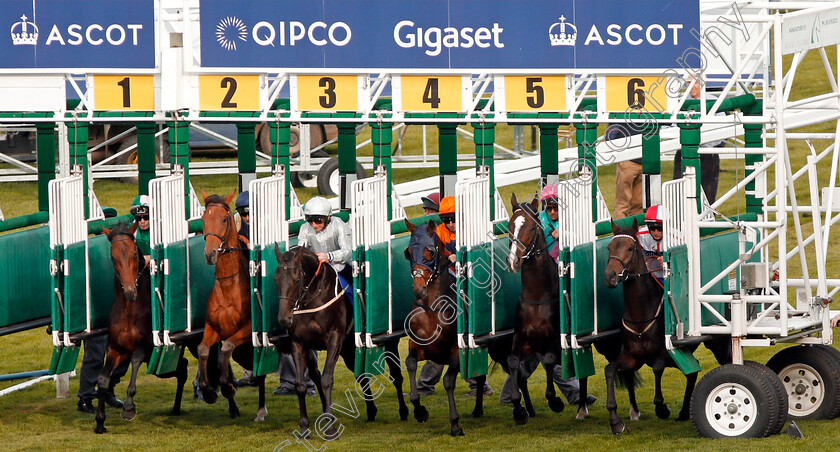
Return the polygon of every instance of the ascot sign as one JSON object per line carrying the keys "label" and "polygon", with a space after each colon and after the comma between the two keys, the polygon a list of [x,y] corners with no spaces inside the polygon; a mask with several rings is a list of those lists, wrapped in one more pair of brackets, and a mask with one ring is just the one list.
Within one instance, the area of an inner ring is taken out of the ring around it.
{"label": "ascot sign", "polygon": [[[670,68],[690,48],[700,46],[691,29],[699,29],[699,1],[680,0],[666,4],[649,0],[640,0],[630,5],[621,0],[520,0],[516,2],[493,0],[478,2],[467,0],[332,0],[268,3],[251,0],[229,3],[201,0],[201,30],[216,30],[211,40],[205,31],[201,37],[201,67],[304,68],[435,68],[439,69],[478,68]],[[584,30],[579,39],[578,29]]]}

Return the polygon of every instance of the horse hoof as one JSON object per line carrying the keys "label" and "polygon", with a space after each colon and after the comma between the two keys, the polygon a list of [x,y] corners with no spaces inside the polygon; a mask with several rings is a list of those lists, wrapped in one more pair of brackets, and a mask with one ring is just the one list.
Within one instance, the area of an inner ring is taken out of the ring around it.
{"label": "horse hoof", "polygon": [[338,433],[334,426],[330,426],[324,433],[324,437],[330,440],[331,441],[338,439]]}
{"label": "horse hoof", "polygon": [[537,417],[537,413],[535,409],[533,408],[526,408],[529,418],[532,418]]}
{"label": "horse hoof", "polygon": [[264,422],[267,415],[267,408],[263,407],[259,409],[257,414],[254,420],[254,422]]}
{"label": "horse hoof", "polygon": [[132,421],[135,419],[136,415],[136,410],[123,410],[121,414],[122,419],[123,419],[127,421]]}
{"label": "horse hoof", "polygon": [[681,411],[679,415],[676,419],[676,421],[680,422],[689,420],[690,418],[690,414],[687,412],[685,412]]}
{"label": "horse hoof", "polygon": [[655,410],[656,415],[661,419],[666,419],[670,417],[671,412],[667,404],[662,404],[656,405]]}
{"label": "horse hoof", "polygon": [[474,410],[471,415],[471,417],[477,419],[483,417],[483,409],[474,409]]}
{"label": "horse hoof", "polygon": [[229,414],[232,419],[238,418],[240,416],[240,412],[238,408],[239,407],[231,407],[229,410]]}
{"label": "horse hoof", "polygon": [[630,419],[634,421],[639,421],[641,416],[640,413],[640,411],[636,411],[631,408],[629,414]]}
{"label": "horse hoof", "polygon": [[522,407],[518,407],[514,409],[513,416],[514,420],[517,425],[525,425],[528,421],[528,414],[526,409]]}
{"label": "horse hoof", "polygon": [[180,416],[181,412],[180,408],[176,409],[174,408],[170,411],[169,415],[172,416]]}
{"label": "horse hoof", "polygon": [[417,421],[421,423],[428,421],[429,417],[429,411],[424,406],[420,405],[419,407],[415,408],[414,412],[414,416]]}
{"label": "horse hoof", "polygon": [[619,420],[616,424],[611,424],[611,428],[612,432],[614,435],[618,435],[624,432],[626,427],[623,421]]}
{"label": "horse hoof", "polygon": [[409,413],[407,406],[401,406],[399,410],[400,419],[401,421],[405,421],[408,419]]}
{"label": "horse hoof", "polygon": [[557,397],[553,397],[548,399],[548,404],[551,410],[556,413],[559,413],[563,411],[565,407],[565,403],[559,398]]}
{"label": "horse hoof", "polygon": [[586,419],[589,415],[588,408],[584,407],[578,410],[576,417],[577,420],[582,420]]}
{"label": "horse hoof", "polygon": [[203,399],[206,403],[210,404],[214,404],[217,400],[218,396],[216,392],[209,389],[202,389],[202,393]]}
{"label": "horse hoof", "polygon": [[463,430],[460,426],[456,426],[451,429],[451,436],[456,437],[461,436],[465,436],[465,434]]}
{"label": "horse hoof", "polygon": [[107,429],[103,426],[97,426],[96,428],[95,426],[94,432],[97,434],[103,434],[107,432]]}

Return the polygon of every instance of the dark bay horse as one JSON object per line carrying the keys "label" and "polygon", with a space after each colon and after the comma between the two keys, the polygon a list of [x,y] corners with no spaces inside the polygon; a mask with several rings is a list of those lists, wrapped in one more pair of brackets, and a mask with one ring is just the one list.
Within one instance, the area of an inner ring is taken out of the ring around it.
{"label": "dark bay horse", "polygon": [[[460,366],[457,338],[455,277],[449,272],[450,260],[440,250],[445,249],[435,231],[435,223],[431,221],[425,226],[417,226],[406,220],[405,225],[411,233],[409,247],[404,251],[411,264],[415,308],[406,319],[406,330],[410,339],[408,356],[405,361],[410,381],[410,399],[414,407],[414,416],[417,421],[424,422],[429,419],[429,412],[421,403],[416,381],[418,361],[428,360],[448,367],[443,377],[443,384],[447,393],[452,436],[464,436],[463,430],[459,425],[459,417],[455,402],[454,391]],[[501,339],[490,343],[488,350],[491,357],[508,373],[507,358],[512,343],[512,339]],[[483,416],[483,392],[486,376],[478,376],[476,380],[476,401],[472,416],[476,418]],[[527,381],[523,379],[520,384],[528,411],[535,416],[528,392]]]}
{"label": "dark bay horse", "polygon": [[[152,333],[150,272],[143,255],[139,251],[134,238],[136,224],[129,228],[120,223],[112,229],[102,228],[111,243],[110,251],[115,271],[114,283],[115,299],[110,313],[108,332],[108,346],[106,362],[98,378],[98,394],[99,402],[97,411],[95,433],[106,433],[105,422],[105,398],[109,390],[112,374],[120,365],[130,360],[132,368],[126,399],[121,416],[126,420],[133,420],[137,414],[134,399],[136,392],[136,379],[140,365],[144,362],[148,364],[153,346]],[[177,368],[173,373],[159,376],[163,378],[174,376],[178,379],[174,405],[170,414],[179,415],[184,385],[187,379],[187,360],[181,355]]]}
{"label": "dark bay horse", "polygon": [[[307,368],[319,394],[323,412],[333,416],[332,396],[335,367],[340,356],[348,368],[353,371],[355,363],[354,322],[353,311],[348,295],[340,287],[336,273],[331,265],[321,263],[316,255],[304,247],[295,247],[284,253],[275,247],[278,263],[275,275],[279,301],[278,321],[289,333],[292,354],[296,367],[296,384],[300,413],[300,432],[307,437],[310,423],[306,407],[306,393],[305,372]],[[408,409],[404,401],[402,389],[403,378],[399,361],[398,338],[384,345],[390,372],[390,377],[396,389],[401,420],[407,420]],[[363,374],[356,382],[363,389],[368,422],[375,420],[377,410],[370,388],[369,377]],[[323,373],[318,368],[318,358],[314,350],[327,350]],[[337,439],[337,430],[331,424],[325,433],[327,438]]]}
{"label": "dark bay horse", "polygon": [[[655,390],[654,401],[656,415],[663,420],[670,416],[670,410],[664,400],[661,388],[661,379],[666,367],[678,367],[666,348],[665,335],[664,292],[662,284],[654,277],[645,260],[643,249],[637,238],[638,222],[634,220],[632,227],[622,229],[612,223],[614,237],[609,245],[609,259],[604,276],[606,285],[613,288],[623,281],[624,307],[621,329],[621,351],[615,360],[611,359],[605,370],[608,394],[607,407],[610,414],[610,424],[613,434],[621,434],[626,426],[616,412],[617,407],[614,385],[617,372],[636,371],[644,365],[651,366],[655,379]],[[728,337],[721,337],[704,343],[714,354],[719,363],[723,364],[731,361]],[[682,407],[677,420],[688,420],[690,416],[690,402],[697,377],[697,372],[686,375],[686,385]],[[639,413],[632,390],[634,382],[632,378],[623,378],[631,395],[631,419],[638,420]],[[700,344],[695,344],[688,350],[693,351]],[[651,268],[658,269],[658,264],[651,264]]]}
{"label": "dark bay horse", "polygon": [[[552,411],[561,412],[566,404],[556,395],[553,378],[555,365],[559,363],[561,354],[560,335],[559,280],[557,265],[549,255],[541,223],[537,213],[539,202],[536,197],[529,203],[519,203],[513,194],[511,199],[512,213],[507,226],[511,238],[511,246],[508,258],[508,270],[514,273],[521,272],[522,290],[516,312],[513,346],[508,361],[513,381],[519,382],[520,363],[529,354],[536,353],[547,374],[546,398]],[[529,413],[520,405],[519,392],[515,386],[512,397],[514,421],[519,425],[527,423]],[[582,383],[580,395],[581,410],[586,410],[586,385]]]}
{"label": "dark bay horse", "polygon": [[[231,357],[246,369],[252,370],[253,357],[250,293],[247,250],[241,246],[229,205],[236,193],[232,192],[224,198],[217,195],[207,195],[202,189],[202,195],[205,201],[205,210],[202,217],[205,242],[204,252],[208,265],[215,265],[215,282],[207,302],[205,326],[202,340],[198,348],[200,371],[199,387],[206,402],[213,404],[217,399],[217,394],[206,377],[211,348],[220,341],[224,341],[221,347],[221,374],[219,379],[222,395],[228,399],[229,413],[232,418],[239,417],[239,410],[234,399],[236,390],[230,370]],[[255,421],[264,421],[267,411],[265,404],[265,375],[257,377],[259,389],[259,408]]]}

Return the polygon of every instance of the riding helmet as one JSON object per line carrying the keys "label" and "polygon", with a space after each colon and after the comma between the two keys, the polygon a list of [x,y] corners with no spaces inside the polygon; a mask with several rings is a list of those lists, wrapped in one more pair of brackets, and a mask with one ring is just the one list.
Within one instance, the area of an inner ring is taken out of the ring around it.
{"label": "riding helmet", "polygon": [[150,196],[146,195],[138,195],[134,200],[130,208],[130,213],[133,215],[145,215],[149,213]]}
{"label": "riding helmet", "polygon": [[331,214],[331,205],[329,201],[323,197],[317,196],[311,199],[305,204],[304,209],[304,216],[320,216],[329,217]]}

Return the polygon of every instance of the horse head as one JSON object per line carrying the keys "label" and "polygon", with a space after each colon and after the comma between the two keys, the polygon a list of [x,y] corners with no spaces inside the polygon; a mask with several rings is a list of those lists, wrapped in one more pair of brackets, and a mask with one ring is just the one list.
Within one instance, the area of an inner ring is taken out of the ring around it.
{"label": "horse head", "polygon": [[511,243],[509,254],[507,260],[509,272],[515,273],[520,272],[523,262],[534,253],[546,247],[542,227],[537,212],[539,202],[536,197],[529,203],[518,203],[514,193],[511,198],[512,212],[508,225]]}
{"label": "horse head", "polygon": [[224,198],[218,195],[208,195],[202,188],[202,195],[205,201],[205,210],[202,216],[203,228],[205,243],[205,257],[209,265],[215,265],[220,254],[237,247],[237,233],[234,219],[229,206],[236,192],[232,192]]}
{"label": "horse head", "polygon": [[444,247],[437,236],[435,223],[431,221],[424,227],[418,227],[407,220],[403,220],[411,234],[409,245],[404,252],[406,259],[410,261],[413,280],[413,291],[416,299],[423,300],[427,298],[429,284],[443,272],[449,261],[440,250]]}
{"label": "horse head", "polygon": [[634,219],[632,226],[628,228],[619,228],[613,221],[612,230],[614,235],[612,240],[608,246],[609,258],[604,276],[607,287],[614,288],[621,282],[627,279],[634,266],[640,263],[644,266],[643,253],[641,247],[636,236],[639,228],[638,221]]}
{"label": "horse head", "polygon": [[103,232],[111,243],[110,252],[115,272],[115,278],[120,284],[127,300],[134,303],[137,299],[139,281],[143,271],[146,267],[145,260],[135,242],[134,233],[137,227],[135,222],[130,228],[123,224],[116,225],[113,229],[103,228]]}
{"label": "horse head", "polygon": [[295,247],[284,253],[280,252],[279,247],[275,245],[275,252],[278,264],[275,273],[275,283],[277,287],[279,303],[278,318],[279,324],[285,328],[292,326],[294,310],[300,307],[306,294],[318,271],[318,257],[304,247]]}

